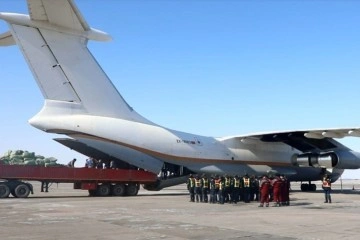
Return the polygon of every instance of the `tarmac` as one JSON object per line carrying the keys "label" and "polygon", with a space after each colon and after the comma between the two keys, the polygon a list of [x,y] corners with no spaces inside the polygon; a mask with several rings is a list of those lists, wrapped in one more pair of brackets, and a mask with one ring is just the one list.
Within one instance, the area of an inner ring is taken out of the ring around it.
{"label": "tarmac", "polygon": [[20,239],[53,240],[85,239],[89,240],[118,239],[171,239],[175,240],[192,239],[226,240],[239,239],[273,239],[280,240],[303,239],[359,239],[360,233],[360,180],[344,180],[333,184],[332,196],[333,202],[329,204],[324,203],[324,197],[319,183],[317,192],[300,192],[299,183],[292,183],[291,200],[290,206],[278,207],[259,208],[257,202],[233,204],[223,204],[195,203],[189,202],[189,197],[185,185],[180,185],[162,190],[158,192],[151,192],[141,189],[137,197],[89,197],[87,191],[77,190],[72,189],[72,184],[52,184],[48,193],[40,193],[40,183],[34,182],[35,194],[25,199],[9,198],[0,200],[0,240]]}

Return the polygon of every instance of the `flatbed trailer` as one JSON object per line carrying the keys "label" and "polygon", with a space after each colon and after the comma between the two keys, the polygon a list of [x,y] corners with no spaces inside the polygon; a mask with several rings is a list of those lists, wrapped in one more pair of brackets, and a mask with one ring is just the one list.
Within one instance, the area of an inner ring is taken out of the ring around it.
{"label": "flatbed trailer", "polygon": [[33,186],[29,183],[24,181],[41,181],[41,191],[48,191],[48,183],[74,183],[74,189],[88,190],[90,196],[133,196],[137,195],[141,183],[142,184],[152,184],[156,183],[158,179],[156,174],[142,170],[126,169],[109,169],[83,168],[73,168],[64,166],[56,167],[58,166],[50,167],[25,165],[0,165],[0,180],[0,194],[0,198],[7,198],[11,195],[20,198],[27,198],[31,192],[33,195]]}

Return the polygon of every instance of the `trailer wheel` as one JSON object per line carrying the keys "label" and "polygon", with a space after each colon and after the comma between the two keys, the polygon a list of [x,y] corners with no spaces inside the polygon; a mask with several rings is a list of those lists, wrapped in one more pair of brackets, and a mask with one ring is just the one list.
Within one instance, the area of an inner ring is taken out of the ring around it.
{"label": "trailer wheel", "polygon": [[126,188],[126,195],[131,196],[136,196],[138,194],[139,186],[136,184],[128,184]]}
{"label": "trailer wheel", "polygon": [[116,184],[112,186],[111,192],[113,196],[123,196],[125,195],[126,187],[124,184]]}
{"label": "trailer wheel", "polygon": [[110,185],[108,184],[101,184],[100,186],[99,184],[96,190],[96,195],[99,196],[106,196],[110,195]]}
{"label": "trailer wheel", "polygon": [[30,193],[30,189],[28,185],[24,184],[20,184],[16,186],[14,190],[14,195],[19,198],[26,198],[28,197]]}
{"label": "trailer wheel", "polygon": [[87,191],[89,192],[89,196],[96,196],[96,190],[90,189]]}
{"label": "trailer wheel", "polygon": [[9,197],[10,193],[10,189],[9,188],[6,184],[0,183],[0,198],[5,198]]}

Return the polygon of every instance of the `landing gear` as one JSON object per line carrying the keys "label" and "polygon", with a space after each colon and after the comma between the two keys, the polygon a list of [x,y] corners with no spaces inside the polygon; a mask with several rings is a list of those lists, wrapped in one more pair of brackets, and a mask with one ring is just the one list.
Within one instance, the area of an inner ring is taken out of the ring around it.
{"label": "landing gear", "polygon": [[310,192],[315,192],[316,190],[316,184],[311,184],[310,180],[308,184],[306,184],[302,183],[301,186],[301,191],[305,192],[312,191]]}

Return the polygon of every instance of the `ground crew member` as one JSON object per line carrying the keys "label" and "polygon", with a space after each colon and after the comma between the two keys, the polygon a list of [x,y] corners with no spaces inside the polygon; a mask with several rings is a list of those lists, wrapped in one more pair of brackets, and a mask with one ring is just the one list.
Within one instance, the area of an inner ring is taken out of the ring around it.
{"label": "ground crew member", "polygon": [[49,184],[49,182],[47,181],[41,181],[41,192],[48,192]]}
{"label": "ground crew member", "polygon": [[204,173],[202,176],[202,198],[203,202],[207,203],[208,201],[209,184],[209,180]]}
{"label": "ground crew member", "polygon": [[225,191],[225,181],[224,177],[219,178],[220,180],[219,184],[218,199],[220,204],[224,204],[224,200],[225,196],[224,197]]}
{"label": "ground crew member", "polygon": [[244,201],[244,192],[243,183],[243,179],[239,177],[240,182],[239,191],[239,201]]}
{"label": "ground crew member", "polygon": [[272,181],[273,193],[274,207],[280,207],[281,205],[281,197],[282,181],[280,179],[279,175],[276,175],[274,179]]}
{"label": "ground crew member", "polygon": [[201,189],[202,185],[201,187],[202,183],[200,178],[197,174],[196,176],[195,181],[195,192],[196,202],[200,202],[198,201],[202,202],[202,191]]}
{"label": "ground crew member", "polygon": [[257,178],[256,179],[255,175],[252,175],[250,179],[251,188],[251,192],[250,201],[259,201],[259,182]]}
{"label": "ground crew member", "polygon": [[192,174],[190,174],[187,182],[187,188],[189,192],[190,196],[190,202],[194,202],[195,200],[194,193],[195,195],[195,180]]}
{"label": "ground crew member", "polygon": [[230,176],[226,175],[225,174],[224,184],[225,182],[224,191],[224,202],[226,203],[230,202],[230,189],[231,181]]}
{"label": "ground crew member", "polygon": [[243,187],[244,201],[245,203],[249,203],[250,201],[250,179],[248,175],[249,174],[245,174],[243,178]]}
{"label": "ground crew member", "polygon": [[326,174],[325,174],[322,181],[322,187],[324,191],[325,196],[325,200],[324,203],[330,203],[332,202],[331,197],[331,181],[330,177]]}
{"label": "ground crew member", "polygon": [[286,175],[280,175],[280,178],[282,182],[281,188],[282,186],[281,193],[282,197],[281,198],[281,205],[285,206],[289,206],[290,204],[289,197],[290,183],[285,176]]}
{"label": "ground crew member", "polygon": [[216,201],[216,194],[215,183],[215,179],[212,175],[211,178],[209,182],[210,195],[210,199],[209,203],[216,203],[217,199]]}
{"label": "ground crew member", "polygon": [[74,159],[70,161],[67,165],[68,167],[72,167],[73,168],[75,164],[76,160],[76,158],[74,158]]}
{"label": "ground crew member", "polygon": [[266,203],[266,207],[269,207],[269,198],[271,182],[270,181],[266,175],[264,175],[261,180],[260,183],[260,203],[259,207],[263,207],[264,205],[264,203]]}
{"label": "ground crew member", "polygon": [[235,175],[233,181],[233,187],[231,199],[233,203],[237,204],[239,200],[240,189],[241,183],[240,179],[238,175]]}
{"label": "ground crew member", "polygon": [[221,180],[220,176],[217,175],[215,179],[215,190],[216,198],[216,202],[220,202],[219,193],[219,189]]}

